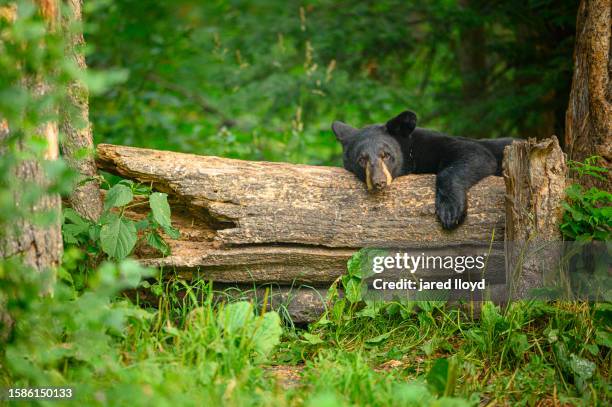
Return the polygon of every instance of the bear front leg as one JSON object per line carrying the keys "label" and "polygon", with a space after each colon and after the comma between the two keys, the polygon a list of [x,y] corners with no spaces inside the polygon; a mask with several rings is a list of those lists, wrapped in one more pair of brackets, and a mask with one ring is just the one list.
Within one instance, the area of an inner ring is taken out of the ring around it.
{"label": "bear front leg", "polygon": [[436,213],[444,229],[450,230],[455,228],[461,224],[465,219],[467,211],[467,192],[471,186],[487,176],[495,174],[496,166],[495,158],[488,152],[477,150],[445,166],[437,173],[436,182]]}
{"label": "bear front leg", "polygon": [[469,187],[454,171],[452,167],[448,167],[437,174],[436,183],[436,198],[435,202],[436,208],[436,213],[444,229],[450,230],[455,228],[461,224],[465,218],[467,210],[467,191]]}

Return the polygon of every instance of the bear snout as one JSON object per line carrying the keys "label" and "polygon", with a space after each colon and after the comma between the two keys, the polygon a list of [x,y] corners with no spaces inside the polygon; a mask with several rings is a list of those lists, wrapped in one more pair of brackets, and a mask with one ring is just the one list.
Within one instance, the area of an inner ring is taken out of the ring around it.
{"label": "bear snout", "polygon": [[373,181],[373,186],[375,190],[379,191],[383,189],[388,185],[386,181],[386,179],[378,179],[380,180]]}

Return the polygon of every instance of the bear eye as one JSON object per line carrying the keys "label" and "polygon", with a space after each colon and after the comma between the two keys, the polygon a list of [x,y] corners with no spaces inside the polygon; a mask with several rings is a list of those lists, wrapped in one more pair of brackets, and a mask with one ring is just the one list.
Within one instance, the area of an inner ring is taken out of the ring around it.
{"label": "bear eye", "polygon": [[367,158],[366,156],[362,156],[358,158],[358,163],[361,167],[365,167],[367,163]]}
{"label": "bear eye", "polygon": [[391,157],[389,153],[383,151],[380,156],[381,158],[381,159],[385,160],[390,158]]}

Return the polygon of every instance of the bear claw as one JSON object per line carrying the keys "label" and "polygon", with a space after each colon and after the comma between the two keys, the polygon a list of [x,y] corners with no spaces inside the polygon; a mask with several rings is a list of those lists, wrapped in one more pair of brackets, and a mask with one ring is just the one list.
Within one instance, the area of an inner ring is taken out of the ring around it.
{"label": "bear claw", "polygon": [[465,209],[463,205],[459,205],[448,202],[439,202],[437,206],[436,212],[439,219],[444,229],[451,230],[457,227],[464,221],[465,217]]}

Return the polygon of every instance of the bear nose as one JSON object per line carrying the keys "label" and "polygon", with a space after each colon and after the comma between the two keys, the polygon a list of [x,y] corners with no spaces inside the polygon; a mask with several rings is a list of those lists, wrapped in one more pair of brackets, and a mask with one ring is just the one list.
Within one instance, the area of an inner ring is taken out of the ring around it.
{"label": "bear nose", "polygon": [[386,182],[384,180],[374,181],[374,187],[379,190],[382,189],[386,186]]}

